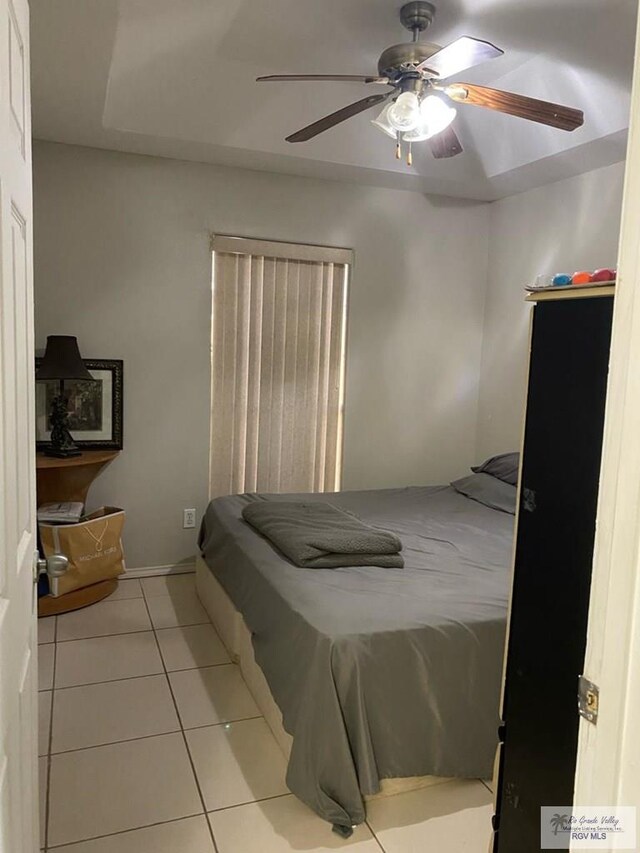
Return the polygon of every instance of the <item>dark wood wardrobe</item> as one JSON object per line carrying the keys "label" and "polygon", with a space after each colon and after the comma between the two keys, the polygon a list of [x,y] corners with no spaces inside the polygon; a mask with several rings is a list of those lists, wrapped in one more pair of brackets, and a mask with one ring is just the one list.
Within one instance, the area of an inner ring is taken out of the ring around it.
{"label": "dark wood wardrobe", "polygon": [[613,306],[613,287],[548,292],[533,296],[530,357],[510,621],[506,658],[494,824],[493,853],[540,853],[540,807],[572,805],[579,721],[578,688],[584,660],[602,446]]}

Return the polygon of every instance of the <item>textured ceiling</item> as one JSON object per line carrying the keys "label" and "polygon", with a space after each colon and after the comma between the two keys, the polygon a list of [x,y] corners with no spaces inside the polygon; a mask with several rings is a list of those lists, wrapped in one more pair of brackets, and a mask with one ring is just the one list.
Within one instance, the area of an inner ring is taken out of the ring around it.
{"label": "textured ceiling", "polygon": [[283,137],[323,115],[372,92],[368,86],[338,83],[255,84],[256,75],[282,73],[373,73],[383,48],[411,38],[398,22],[399,2],[384,0],[125,0],[31,0],[33,128],[37,138],[319,177],[341,179],[479,199],[497,198],[624,158],[637,4],[630,0],[441,0],[427,40],[445,44],[462,34],[488,39],[505,49],[505,55],[456,78],[563,103],[585,110],[585,126],[571,134],[471,106],[460,106],[455,125],[466,152],[453,160],[434,161],[425,145],[415,145],[412,169],[394,160],[394,143],[369,124],[376,111],[365,113],[307,143],[289,145]]}

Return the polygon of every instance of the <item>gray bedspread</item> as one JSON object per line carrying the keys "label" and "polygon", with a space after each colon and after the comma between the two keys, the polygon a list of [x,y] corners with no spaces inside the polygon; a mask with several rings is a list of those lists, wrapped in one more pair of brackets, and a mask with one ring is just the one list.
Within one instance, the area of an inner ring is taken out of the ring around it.
{"label": "gray bedspread", "polygon": [[281,501],[265,500],[249,503],[243,509],[243,518],[276,546],[287,557],[298,566],[305,568],[333,568],[349,566],[377,566],[389,568],[403,568],[404,562],[399,553],[402,547],[400,539],[395,534],[366,525],[354,515],[323,501]]}
{"label": "gray bedspread", "polygon": [[[293,565],[242,519],[242,508],[261,495],[230,496],[211,501],[203,521],[200,543],[207,564],[243,616],[252,635],[256,659],[283,714],[284,727],[294,738],[286,779],[289,789],[327,821],[345,827],[365,820],[362,795],[377,793],[382,778],[430,775],[487,779],[491,774],[495,750],[513,532],[513,516],[485,506],[445,486],[304,495],[304,500],[328,501],[360,516],[365,522],[396,533],[402,539],[405,569],[354,567],[305,571]],[[292,501],[293,495],[272,495],[267,499]]]}

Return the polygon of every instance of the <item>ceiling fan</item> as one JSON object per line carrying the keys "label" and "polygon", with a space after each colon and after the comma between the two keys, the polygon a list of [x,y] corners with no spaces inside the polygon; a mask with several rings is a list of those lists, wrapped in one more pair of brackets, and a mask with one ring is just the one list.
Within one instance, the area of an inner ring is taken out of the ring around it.
{"label": "ceiling fan", "polygon": [[340,123],[368,109],[387,102],[382,111],[371,123],[396,140],[396,157],[401,159],[403,142],[408,145],[407,164],[412,165],[411,146],[413,142],[428,141],[433,155],[437,159],[456,156],[464,150],[451,124],[457,113],[451,102],[480,106],[571,132],[583,124],[585,115],[579,110],[513,93],[462,82],[445,82],[452,76],[502,54],[502,50],[486,41],[464,36],[444,47],[431,43],[419,41],[420,34],[432,24],[436,11],[435,6],[425,0],[412,0],[401,7],[400,22],[413,33],[413,41],[388,47],[379,57],[377,75],[271,75],[258,77],[256,81],[310,81],[357,82],[390,86],[390,90],[380,94],[373,94],[338,110],[286,137],[286,141],[295,143],[307,141]]}

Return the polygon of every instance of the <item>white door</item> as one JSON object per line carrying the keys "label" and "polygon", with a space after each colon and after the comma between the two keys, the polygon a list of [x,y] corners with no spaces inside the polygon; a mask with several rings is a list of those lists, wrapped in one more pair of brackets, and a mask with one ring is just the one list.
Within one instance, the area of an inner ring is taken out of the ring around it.
{"label": "white door", "polygon": [[586,654],[584,674],[600,688],[598,723],[581,720],[574,802],[579,805],[611,805],[634,806],[638,808],[638,831],[640,839],[640,22],[639,18],[622,218],[618,276],[615,301],[609,383]]}
{"label": "white door", "polygon": [[36,600],[33,578],[34,554],[36,547],[35,499],[33,327],[32,269],[32,211],[29,75],[29,14],[27,0],[0,0],[0,852],[5,853],[32,853],[39,850],[37,754],[37,671]]}

